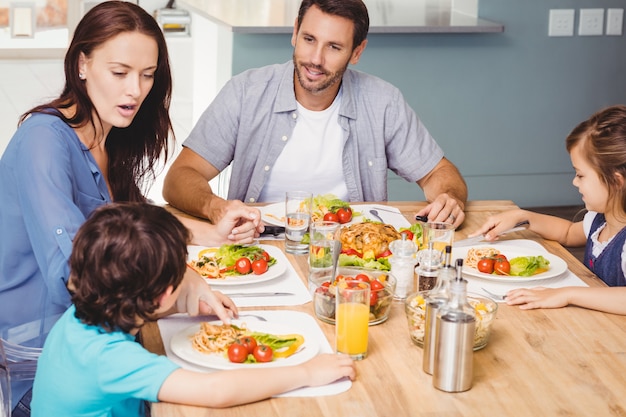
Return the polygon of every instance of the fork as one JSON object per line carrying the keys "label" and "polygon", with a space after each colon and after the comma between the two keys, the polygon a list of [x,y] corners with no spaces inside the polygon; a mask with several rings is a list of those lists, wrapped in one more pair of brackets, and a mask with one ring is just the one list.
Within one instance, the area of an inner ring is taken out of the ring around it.
{"label": "fork", "polygon": [[483,287],[480,288],[487,294],[493,298],[500,301],[504,301],[506,298],[506,294],[502,295],[496,294],[488,290]]}
{"label": "fork", "polygon": [[260,321],[266,321],[268,320],[264,317],[258,315],[250,314],[239,314],[238,318],[245,317],[253,317],[259,320]]}

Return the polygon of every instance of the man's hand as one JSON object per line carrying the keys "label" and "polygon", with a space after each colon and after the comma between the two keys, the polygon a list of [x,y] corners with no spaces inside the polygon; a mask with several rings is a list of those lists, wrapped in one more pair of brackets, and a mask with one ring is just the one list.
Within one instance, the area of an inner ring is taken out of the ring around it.
{"label": "man's hand", "polygon": [[444,193],[439,195],[435,200],[415,214],[421,216],[427,216],[429,222],[444,222],[453,224],[455,228],[459,227],[463,222],[465,218],[462,204],[456,199]]}

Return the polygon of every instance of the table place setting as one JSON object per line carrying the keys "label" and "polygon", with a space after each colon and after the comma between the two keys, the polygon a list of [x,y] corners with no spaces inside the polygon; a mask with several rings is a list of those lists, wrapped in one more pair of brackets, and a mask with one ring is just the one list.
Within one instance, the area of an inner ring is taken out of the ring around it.
{"label": "table place setting", "polygon": [[[290,306],[305,304],[311,301],[311,295],[298,274],[285,255],[283,251],[276,247],[267,245],[259,245],[260,248],[266,251],[276,260],[276,264],[272,266],[266,273],[259,275],[251,274],[240,276],[230,276],[225,279],[205,279],[214,291],[219,291],[233,299],[237,307],[267,307]],[[189,254],[191,259],[195,259],[201,247],[190,247]]]}
{"label": "table place setting", "polygon": [[[314,318],[303,312],[288,310],[256,310],[252,311],[240,311],[238,322],[243,323],[252,330],[258,329],[262,331],[266,329],[296,329],[291,331],[304,335],[305,341],[300,350],[291,356],[283,359],[285,365],[294,365],[310,359],[319,353],[334,353],[332,347]],[[273,362],[262,364],[227,364],[228,359],[223,360],[210,357],[206,359],[207,367],[200,365],[203,361],[201,352],[192,352],[192,341],[187,335],[203,322],[216,322],[221,323],[216,316],[190,317],[185,314],[176,314],[162,319],[157,322],[167,357],[174,362],[185,369],[203,372],[213,372],[223,369],[234,369],[246,366],[281,366]],[[315,387],[304,387],[274,396],[277,397],[314,397],[334,395],[350,390],[352,383],[347,377],[326,385]]]}
{"label": "table place setting", "polygon": [[[498,248],[509,248],[513,251],[521,249],[535,255],[540,255],[551,258],[551,267],[555,270],[540,274],[535,277],[512,277],[496,275],[485,278],[476,275],[484,275],[479,273],[466,274],[464,271],[464,277],[468,282],[467,291],[473,293],[486,295],[498,302],[505,302],[503,296],[510,290],[518,288],[525,288],[542,287],[557,288],[569,286],[589,286],[577,276],[570,271],[564,261],[548,252],[542,245],[534,241],[525,239],[517,239],[513,240],[489,242],[481,245]],[[452,254],[453,260],[460,253],[458,248],[455,249],[453,244],[453,250]]]}

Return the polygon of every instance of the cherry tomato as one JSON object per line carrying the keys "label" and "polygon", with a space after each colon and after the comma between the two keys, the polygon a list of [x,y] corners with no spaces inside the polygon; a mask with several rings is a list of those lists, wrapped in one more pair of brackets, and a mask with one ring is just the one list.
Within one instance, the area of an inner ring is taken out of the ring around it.
{"label": "cherry tomato", "polygon": [[355,276],[354,280],[358,281],[367,282],[365,283],[370,283],[370,279],[368,275],[364,274],[359,274]]}
{"label": "cherry tomato", "polygon": [[259,345],[253,350],[253,355],[257,362],[270,362],[273,358],[273,353],[272,348],[266,345]]}
{"label": "cherry tomato", "polygon": [[371,291],[370,294],[370,306],[374,306],[377,302],[378,298],[378,293],[374,291]]}
{"label": "cherry tomato", "polygon": [[265,258],[265,261],[270,262],[271,258],[271,257],[268,252],[264,251],[263,250],[262,256],[264,260]]}
{"label": "cherry tomato", "polygon": [[264,259],[258,259],[253,262],[252,261],[251,267],[254,274],[259,275],[260,275],[268,271],[268,264],[266,260]]}
{"label": "cherry tomato", "polygon": [[510,264],[507,260],[497,259],[496,260],[494,264],[494,270],[496,274],[501,275],[509,275],[510,271]]}
{"label": "cherry tomato", "polygon": [[351,255],[355,255],[361,258],[362,258],[362,254],[355,250],[355,249],[350,248],[348,249],[344,249],[340,252],[342,253],[351,256]]}
{"label": "cherry tomato", "polygon": [[352,211],[348,209],[344,208],[339,208],[336,213],[339,223],[344,224],[350,222],[352,218]]}
{"label": "cherry tomato", "polygon": [[494,269],[494,260],[489,258],[483,258],[478,262],[477,267],[478,271],[484,273],[490,274],[493,273]]}
{"label": "cherry tomato", "polygon": [[392,253],[389,249],[387,249],[381,253],[380,254],[376,256],[376,259],[389,257],[390,255],[391,257]]}
{"label": "cherry tomato", "polygon": [[231,362],[236,363],[243,363],[247,358],[248,352],[245,346],[239,343],[234,343],[229,346],[228,351],[228,357]]}
{"label": "cherry tomato", "polygon": [[240,344],[245,347],[246,350],[248,354],[253,354],[254,349],[257,345],[257,342],[255,338],[251,336],[245,336],[239,339],[239,344]]}
{"label": "cherry tomato", "polygon": [[499,259],[504,261],[508,261],[507,257],[505,255],[501,254],[497,254],[492,257],[494,261],[494,262],[498,262]]}
{"label": "cherry tomato", "polygon": [[328,221],[339,222],[339,218],[337,214],[330,212],[329,212],[325,214],[323,218],[324,221]]}
{"label": "cherry tomato", "polygon": [[408,230],[403,230],[399,233],[404,234],[406,234],[406,240],[413,240],[414,238],[414,233],[412,231]]}
{"label": "cherry tomato", "polygon": [[251,272],[251,260],[246,257],[242,257],[237,260],[235,264],[235,268],[237,272],[243,275],[248,274]]}
{"label": "cherry tomato", "polygon": [[330,287],[330,283],[331,285],[330,281],[326,281],[322,283],[321,286],[322,287],[326,287],[326,288]]}
{"label": "cherry tomato", "polygon": [[371,292],[376,292],[383,289],[384,287],[384,285],[379,281],[375,279],[370,281],[370,286]]}

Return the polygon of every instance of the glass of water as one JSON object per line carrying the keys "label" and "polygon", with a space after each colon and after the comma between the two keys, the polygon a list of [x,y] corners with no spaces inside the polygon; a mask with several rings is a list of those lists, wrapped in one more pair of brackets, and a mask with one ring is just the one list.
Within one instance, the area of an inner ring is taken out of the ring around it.
{"label": "glass of water", "polygon": [[290,191],[286,193],[285,208],[286,217],[285,218],[285,252],[293,254],[307,254],[309,250],[309,244],[302,242],[305,234],[308,232],[311,216],[312,198],[312,193],[303,191]]}

